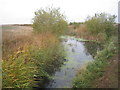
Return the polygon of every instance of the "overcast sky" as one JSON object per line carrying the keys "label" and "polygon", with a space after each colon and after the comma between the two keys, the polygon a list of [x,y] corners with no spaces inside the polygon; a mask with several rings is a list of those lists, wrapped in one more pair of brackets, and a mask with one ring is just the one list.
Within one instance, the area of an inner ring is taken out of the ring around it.
{"label": "overcast sky", "polygon": [[85,20],[88,15],[92,16],[93,15],[96,13],[99,13],[104,12],[117,15],[118,11],[118,1],[120,0],[0,0],[0,24],[27,24],[32,23],[32,19],[34,16],[34,12],[38,9],[42,7],[52,6],[53,4],[53,7],[60,7],[61,11],[62,12],[67,16],[67,20],[70,22],[75,22],[73,21],[80,22],[81,22]]}

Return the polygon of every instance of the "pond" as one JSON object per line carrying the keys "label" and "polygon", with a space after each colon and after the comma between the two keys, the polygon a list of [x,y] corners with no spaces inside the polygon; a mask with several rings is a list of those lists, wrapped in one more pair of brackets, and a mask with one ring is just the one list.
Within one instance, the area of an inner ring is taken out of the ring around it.
{"label": "pond", "polygon": [[67,37],[62,40],[62,43],[64,47],[65,55],[63,64],[59,67],[59,69],[55,71],[52,75],[52,79],[48,81],[45,82],[44,87],[45,88],[71,88],[73,87],[72,82],[73,79],[77,73],[77,70],[84,66],[85,64],[94,60],[94,57],[97,51],[101,50],[101,46],[97,43],[93,42],[87,42],[89,41],[83,42],[85,41],[80,41],[76,39],[73,37]]}

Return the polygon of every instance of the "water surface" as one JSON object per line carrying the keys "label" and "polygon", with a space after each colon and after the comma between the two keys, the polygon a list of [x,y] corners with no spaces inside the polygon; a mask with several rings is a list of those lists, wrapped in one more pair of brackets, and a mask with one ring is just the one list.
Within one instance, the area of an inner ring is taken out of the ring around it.
{"label": "water surface", "polygon": [[93,57],[94,57],[96,52],[100,50],[99,45],[95,43],[91,42],[83,42],[79,41],[72,37],[69,37],[65,38],[62,42],[62,43],[64,47],[65,54],[66,54],[63,65],[55,72],[54,73],[51,80],[45,84],[45,88],[72,88],[73,84],[72,86],[72,81],[76,74],[78,69],[82,67],[87,63],[94,60]]}

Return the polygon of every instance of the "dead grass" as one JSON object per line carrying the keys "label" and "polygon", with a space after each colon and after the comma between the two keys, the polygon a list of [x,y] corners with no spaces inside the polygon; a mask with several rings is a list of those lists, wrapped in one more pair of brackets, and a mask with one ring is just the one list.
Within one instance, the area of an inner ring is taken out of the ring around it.
{"label": "dead grass", "polygon": [[31,44],[33,40],[31,36],[32,34],[33,33],[29,33],[31,32],[25,28],[24,30],[22,26],[20,31],[20,27],[19,26],[18,30],[10,29],[11,30],[7,29],[9,30],[4,30],[3,28],[2,33],[2,40],[3,46],[2,44],[3,49],[2,47],[3,53],[3,57],[4,57],[13,52],[17,50],[17,48],[24,46],[26,44]]}
{"label": "dead grass", "polygon": [[40,45],[42,47],[40,48],[44,48],[48,47],[53,44],[57,42],[58,42],[58,38],[57,40],[56,38],[53,34],[48,32],[49,33],[44,33],[37,35],[35,35],[33,39],[35,40],[33,41],[35,45]]}
{"label": "dead grass", "polygon": [[2,63],[3,71],[3,88],[21,88],[30,87],[34,86],[35,82],[34,81],[35,78],[33,78],[36,74],[42,76],[48,77],[46,67],[48,68],[52,66],[53,67],[55,66],[51,63],[55,63],[53,62],[60,59],[57,58],[59,58],[61,54],[59,46],[59,41],[57,37],[51,33],[47,32],[40,34],[33,34],[32,31],[32,27],[27,28],[28,26],[25,29],[24,27],[26,26],[17,26],[20,28],[15,28],[15,31],[13,28],[5,30],[3,30],[3,51]]}
{"label": "dead grass", "polygon": [[79,27],[75,28],[74,27],[73,25],[69,26],[70,30],[70,32],[76,34],[74,35],[80,38],[83,38],[89,40],[103,41],[104,41],[105,37],[105,35],[101,33],[102,34],[94,35],[90,34],[88,30],[88,29],[85,24],[80,24]]}
{"label": "dead grass", "polygon": [[46,32],[48,33],[44,33],[37,35],[33,34],[32,31],[32,27],[28,26],[18,26],[18,28],[14,30],[14,29],[3,30],[2,34],[3,32],[2,40],[3,44],[2,48],[3,46],[3,58],[6,57],[7,57],[7,55],[11,54],[16,51],[17,51],[18,48],[22,48],[26,45],[34,47],[44,48],[48,47],[53,46],[54,43],[58,42],[58,38],[57,40],[56,38],[52,33]]}

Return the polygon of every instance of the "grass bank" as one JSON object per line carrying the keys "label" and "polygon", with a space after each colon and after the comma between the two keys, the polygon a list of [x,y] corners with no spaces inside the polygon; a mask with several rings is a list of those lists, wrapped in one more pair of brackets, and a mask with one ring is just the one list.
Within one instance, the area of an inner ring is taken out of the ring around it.
{"label": "grass bank", "polygon": [[[3,88],[28,88],[36,86],[36,79],[40,81],[38,82],[42,82],[44,78],[41,78],[41,77],[45,77],[49,78],[50,76],[50,72],[53,71],[56,64],[53,63],[57,62],[62,62],[62,58],[61,60],[63,54],[60,42],[59,41],[58,37],[51,33],[42,33],[38,35],[35,35],[31,33],[27,34],[26,34],[21,31],[23,33],[19,34],[17,33],[19,32],[9,31],[5,31],[7,32],[3,32],[3,58],[2,62],[3,74]],[[36,78],[39,77],[40,77],[40,78]]]}
{"label": "grass bank", "polygon": [[[85,65],[87,66],[79,70],[77,75],[76,76],[73,81],[73,88],[95,88],[97,87],[93,85],[93,82],[99,78],[103,76],[106,71],[106,67],[110,65],[109,61],[110,63],[109,59],[117,54],[117,36],[113,35],[109,38],[110,39],[104,40],[107,38],[101,35],[99,37],[99,33],[95,38],[95,36],[90,34],[87,30],[88,29],[83,29],[82,32],[79,28],[75,29],[78,31],[74,32],[76,33],[75,35],[73,36],[80,37],[87,39],[91,41],[91,40],[93,41],[94,40],[96,42],[100,42],[102,43],[104,47],[103,50],[102,50],[98,52],[97,53],[97,54],[94,59],[96,60],[87,64],[89,65]],[[77,33],[76,32],[80,31],[79,32],[81,33]],[[85,33],[85,37],[84,35]],[[115,67],[114,69],[116,69]],[[117,85],[117,82],[116,83]]]}
{"label": "grass bank", "polygon": [[115,41],[112,37],[111,40],[110,40],[104,45],[104,49],[101,51],[99,51],[95,57],[95,61],[88,63],[88,65],[84,68],[80,70],[79,71],[75,78],[74,77],[73,83],[73,87],[76,88],[95,88],[95,86],[93,84],[94,81],[99,78],[102,77],[105,71],[105,69],[109,64],[109,59],[116,54],[117,54],[117,49],[114,41]]}
{"label": "grass bank", "polygon": [[[103,76],[107,69],[106,69],[110,64],[109,62],[110,58],[116,56],[117,52],[117,24],[113,24],[115,23],[115,18],[117,18],[113,15],[105,14],[106,13],[102,13],[100,14],[96,14],[96,15],[91,17],[83,23],[82,24],[78,24],[77,26],[73,24],[70,28],[70,32],[68,34],[85,39],[90,40],[97,42],[102,43],[104,47],[103,46],[103,50],[97,52],[97,53],[94,58],[96,60],[86,65],[82,70],[81,68],[73,81],[73,87],[76,88],[95,88],[93,82],[98,81],[96,80]],[[116,87],[118,82],[116,82],[115,81]],[[116,69],[115,67],[114,69]],[[97,87],[99,87],[98,85]],[[111,81],[112,83],[112,80]]]}

